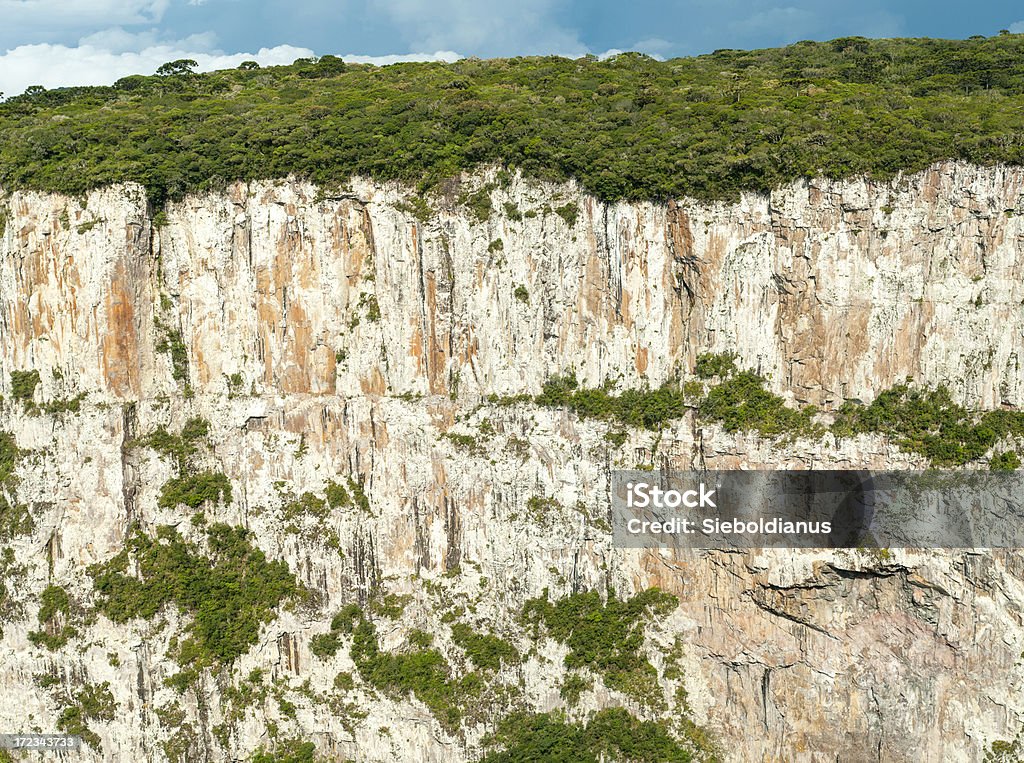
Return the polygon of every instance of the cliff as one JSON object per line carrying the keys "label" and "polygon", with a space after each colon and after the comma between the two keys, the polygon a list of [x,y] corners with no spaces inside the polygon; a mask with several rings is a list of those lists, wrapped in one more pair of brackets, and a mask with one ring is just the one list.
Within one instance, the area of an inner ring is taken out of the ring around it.
{"label": "cliff", "polygon": [[[814,180],[728,203],[600,203],[569,185],[540,185],[485,172],[424,202],[406,188],[357,180],[336,191],[291,181],[233,185],[223,193],[193,196],[152,217],[140,186],[110,187],[79,199],[17,190],[5,196],[0,256],[0,429],[14,436],[2,531],[14,553],[3,561],[0,726],[49,732],[80,720],[93,737],[83,760],[235,760],[295,738],[312,739],[323,755],[363,761],[476,761],[504,714],[568,708],[570,720],[615,705],[699,742],[707,736],[728,760],[979,760],[992,741],[1014,738],[1023,724],[1024,569],[1016,552],[712,552],[683,557],[613,547],[606,523],[609,470],[644,463],[682,467],[912,467],[923,462],[874,435],[774,443],[749,434],[731,434],[689,413],[660,433],[637,429],[609,439],[609,426],[509,396],[537,394],[548,377],[571,371],[585,384],[633,388],[691,375],[698,352],[734,352],[788,400],[833,409],[847,399],[869,400],[894,383],[943,384],[971,408],[1021,407],[1024,394],[1023,170],[948,163],[890,182]],[[255,643],[214,661],[187,660],[181,645],[206,610],[175,588],[155,614],[118,616],[99,580],[131,548],[124,572],[140,574],[138,537],[174,536],[221,564],[207,530],[220,523],[249,530],[248,542],[286,565],[304,594],[272,600],[267,623],[255,612]],[[570,671],[572,645],[522,626],[524,604],[545,594],[554,602],[595,590],[623,601],[655,586],[678,597],[678,606],[646,618],[641,650],[657,677],[643,692],[601,674],[596,661]],[[454,676],[479,673],[484,686],[454,724],[427,695],[375,680],[337,613],[353,602],[369,613],[383,654],[424,654],[426,633]],[[452,626],[461,622],[505,640],[521,657],[482,669]],[[190,475],[226,475],[230,490],[167,498]],[[591,681],[575,703],[564,689],[568,673]],[[201,419],[197,437],[177,436]]]}

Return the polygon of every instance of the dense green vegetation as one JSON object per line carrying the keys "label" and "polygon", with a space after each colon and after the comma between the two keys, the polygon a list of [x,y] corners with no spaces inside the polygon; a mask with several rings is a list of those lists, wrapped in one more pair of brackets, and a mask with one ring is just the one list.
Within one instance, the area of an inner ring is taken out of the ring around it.
{"label": "dense green vegetation", "polygon": [[[702,354],[697,357],[695,372],[704,383],[668,381],[657,389],[640,388],[615,392],[612,384],[593,389],[580,387],[574,374],[552,377],[537,397],[491,398],[493,404],[529,402],[544,406],[569,408],[582,418],[599,418],[624,426],[660,429],[693,407],[700,418],[720,423],[726,432],[754,431],[766,438],[819,437],[829,431],[839,438],[864,433],[882,433],[903,450],[925,456],[936,467],[960,466],[982,459],[1002,440],[1024,438],[1024,412],[1007,410],[971,411],[954,402],[947,388],[914,388],[902,383],[881,392],[869,406],[850,401],[840,407],[830,428],[818,422],[820,412],[811,405],[798,410],[789,406],[783,398],[767,390],[767,380],[750,370],[738,370],[734,353]],[[1015,470],[1021,465],[1019,454],[1013,450],[992,454],[988,465],[995,470]],[[608,439],[615,441],[617,432],[611,432]]]}
{"label": "dense green vegetation", "polygon": [[63,588],[50,584],[41,593],[41,606],[37,616],[38,622],[42,626],[42,630],[29,632],[28,637],[31,643],[52,650],[60,649],[72,638],[78,636],[78,631],[71,623],[74,610],[69,596]]}
{"label": "dense green vegetation", "polygon": [[710,379],[716,377],[728,377],[739,370],[736,365],[737,354],[733,352],[725,352],[721,353],[701,353],[696,357],[694,372],[699,379]]}
{"label": "dense green vegetation", "polygon": [[413,694],[428,707],[436,718],[449,730],[458,728],[462,718],[464,705],[480,694],[482,682],[477,674],[469,673],[458,679],[453,677],[451,667],[442,654],[420,638],[410,638],[408,647],[400,653],[380,651],[374,624],[369,620],[361,617],[354,628],[350,654],[363,680],[375,687],[399,695]]}
{"label": "dense green vegetation", "polygon": [[24,371],[15,370],[11,372],[11,392],[12,398],[26,404],[32,403],[35,390],[40,382],[40,375],[38,370]]}
{"label": "dense green vegetation", "polygon": [[642,427],[656,430],[681,417],[689,408],[696,407],[701,416],[721,423],[726,431],[756,431],[767,437],[820,434],[821,428],[814,425],[814,408],[796,410],[786,406],[784,399],[766,389],[766,380],[750,371],[736,371],[734,355],[702,355],[698,358],[697,371],[702,378],[719,377],[719,383],[711,386],[703,398],[704,387],[698,384],[679,385],[676,381],[668,381],[656,389],[636,388],[616,392],[612,384],[597,388],[581,388],[574,373],[554,377],[545,383],[541,394],[532,399],[540,406],[568,408],[581,417],[604,419],[622,426]]}
{"label": "dense green vegetation", "polygon": [[190,390],[188,384],[189,379],[188,370],[188,352],[183,338],[180,329],[167,327],[157,318],[155,321],[156,327],[162,335],[155,348],[157,352],[169,355],[172,367],[172,378],[177,382],[185,386],[186,391]]}
{"label": "dense green vegetation", "polygon": [[17,493],[18,479],[15,473],[18,464],[23,456],[23,452],[18,447],[12,433],[0,430],[0,542],[8,542],[15,536],[30,533],[34,528],[34,521],[27,507],[17,502]]}
{"label": "dense green vegetation", "polygon": [[610,592],[605,601],[597,591],[572,594],[553,603],[546,595],[529,601],[524,605],[522,620],[536,637],[543,633],[569,647],[564,666],[570,669],[586,667],[602,675],[607,686],[624,692],[643,702],[657,704],[656,670],[642,654],[647,621],[653,616],[669,614],[677,605],[677,599],[672,595],[653,588],[639,593],[627,600],[620,600]]}
{"label": "dense green vegetation", "polygon": [[251,763],[314,763],[321,759],[316,753],[314,742],[295,740],[288,740],[287,742],[279,743],[272,752],[261,748],[255,752],[251,758]]}
{"label": "dense green vegetation", "polygon": [[162,485],[158,503],[161,508],[173,508],[181,504],[195,509],[209,502],[231,503],[232,491],[230,480],[221,472],[200,468],[198,457],[206,447],[210,429],[209,422],[200,417],[192,417],[186,421],[179,433],[170,433],[163,425],[137,440],[134,445],[153,449],[163,457],[172,459],[177,474]]}
{"label": "dense green vegetation", "polygon": [[285,562],[267,560],[263,552],[252,545],[247,530],[214,523],[207,529],[207,548],[203,549],[184,540],[173,527],[159,527],[155,539],[139,532],[128,541],[126,549],[106,563],[89,568],[99,597],[97,608],[114,622],[122,623],[136,617],[151,619],[166,605],[173,604],[192,617],[188,639],[178,645],[177,659],[182,666],[194,671],[210,665],[229,663],[256,643],[261,625],[271,620],[276,607],[300,590]]}
{"label": "dense green vegetation", "polygon": [[[905,450],[922,454],[937,466],[958,466],[981,458],[1001,439],[1008,436],[1019,439],[1024,433],[1024,412],[997,410],[982,413],[969,411],[954,402],[945,386],[932,389],[913,389],[905,385],[897,385],[879,394],[869,406],[848,402],[841,407],[832,429],[839,435],[854,434],[862,432],[879,432],[885,434]],[[1010,468],[1019,463],[1016,454],[1002,455],[994,465],[998,468]]]}
{"label": "dense green vegetation", "polygon": [[161,426],[139,440],[137,444],[155,450],[162,456],[172,458],[179,472],[186,471],[194,458],[200,451],[201,446],[209,435],[209,422],[200,417],[193,417],[186,421],[180,433],[175,434],[169,433],[165,427]]}
{"label": "dense green vegetation", "polygon": [[563,376],[555,376],[544,384],[542,392],[533,400],[536,404],[547,407],[564,407],[573,411],[582,418],[596,418],[616,422],[622,425],[658,429],[671,420],[681,417],[687,409],[687,395],[676,383],[668,382],[656,389],[629,389],[617,394],[611,384],[598,388],[580,388],[574,372]]}
{"label": "dense green vegetation", "polygon": [[816,410],[809,406],[799,410],[787,406],[782,398],[766,389],[766,379],[750,371],[741,371],[732,374],[718,384],[711,387],[698,409],[699,414],[708,419],[720,422],[726,432],[755,431],[765,437],[775,438],[783,436],[812,436],[821,434],[824,429],[813,424]]}
{"label": "dense green vegetation", "polygon": [[158,505],[163,508],[172,508],[182,504],[195,509],[208,502],[219,502],[230,503],[232,499],[232,488],[229,480],[222,472],[204,471],[197,473],[191,473],[168,480],[161,488],[161,493],[158,499]]}
{"label": "dense green vegetation", "polygon": [[477,669],[487,671],[498,671],[502,665],[514,665],[519,663],[520,655],[514,646],[507,641],[495,635],[476,632],[469,626],[463,623],[454,623],[451,628],[454,643],[464,650],[468,659]]}
{"label": "dense green vegetation", "polygon": [[[763,191],[800,176],[888,175],[921,169],[939,158],[961,158],[979,163],[1024,162],[1024,68],[1024,38],[1019,34],[959,41],[842,39],[755,51],[722,50],[705,56],[659,62],[638,54],[624,54],[609,60],[544,58],[401,64],[384,68],[347,64],[332,56],[269,69],[247,68],[195,76],[184,69],[165,69],[162,76],[127,76],[111,86],[29,91],[0,105],[0,185],[77,193],[112,182],[135,181],[145,184],[155,202],[232,181],[298,175],[329,186],[356,174],[428,185],[482,163],[497,163],[537,178],[578,178],[586,189],[602,198],[730,197],[745,189]],[[465,200],[489,215],[490,203]],[[573,209],[555,210],[572,225]]]}
{"label": "dense green vegetation", "polygon": [[362,617],[362,611],[357,604],[351,603],[343,607],[332,619],[329,633],[315,635],[311,640],[311,650],[314,654],[322,659],[326,659],[335,655],[340,647],[344,636],[352,633],[356,623]]}
{"label": "dense green vegetation", "polygon": [[15,370],[11,372],[11,395],[13,399],[21,402],[24,410],[33,415],[44,413],[52,415],[59,415],[65,413],[76,413],[80,411],[81,403],[86,397],[85,393],[80,393],[74,397],[49,400],[37,405],[34,400],[35,391],[41,380],[39,370],[23,371]]}
{"label": "dense green vegetation", "polygon": [[639,720],[622,708],[610,708],[597,712],[587,723],[571,723],[555,713],[537,714],[516,713],[502,720],[490,741],[505,749],[485,755],[482,763],[524,763],[528,761],[544,761],[548,763],[597,763],[610,760],[637,763],[686,763],[694,758],[689,748],[673,738],[660,723]]}

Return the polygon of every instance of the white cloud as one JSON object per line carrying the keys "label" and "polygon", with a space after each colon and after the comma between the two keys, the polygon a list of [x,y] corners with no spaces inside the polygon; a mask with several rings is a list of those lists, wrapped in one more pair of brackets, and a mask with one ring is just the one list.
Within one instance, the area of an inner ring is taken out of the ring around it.
{"label": "white cloud", "polygon": [[126,52],[135,52],[161,45],[171,44],[181,49],[208,52],[220,52],[216,50],[217,35],[212,32],[191,35],[185,38],[169,43],[154,29],[137,32],[129,32],[119,26],[97,32],[81,38],[78,42],[78,46],[88,46],[117,53]]}
{"label": "white cloud", "polygon": [[378,66],[383,66],[405,62],[440,61],[451,63],[464,57],[454,51],[438,51],[434,53],[419,53],[370,56],[348,54],[338,56],[345,61],[354,63],[371,64]]}
{"label": "white cloud", "polygon": [[637,41],[631,49],[657,57],[660,54],[665,54],[673,47],[673,43],[661,38],[653,37]]}
{"label": "white cloud", "polygon": [[370,5],[387,16],[400,30],[414,50],[469,50],[482,55],[561,55],[576,57],[589,52],[575,31],[564,27],[557,21],[557,11],[563,0],[519,0],[515,2],[489,3],[478,0],[370,0]]}
{"label": "white cloud", "polygon": [[1024,20],[1021,20],[1014,23],[1009,26],[1008,29],[1011,33],[1020,34],[1024,33]]}
{"label": "white cloud", "polygon": [[[199,72],[237,67],[242,61],[254,60],[264,66],[291,64],[295,59],[312,57],[315,53],[307,48],[284,45],[261,49],[255,53],[248,52],[227,54],[213,48],[215,37],[212,33],[192,36],[179,41],[159,43],[154,32],[129,33],[119,28],[90,35],[74,47],[46,44],[20,46],[0,55],[0,92],[8,96],[19,95],[30,85],[41,85],[47,88],[82,85],[109,85],[121,77],[133,74],[153,74],[162,63],[183,58],[196,60]],[[464,56],[449,50],[433,52],[372,56],[348,54],[339,56],[347,61],[382,66],[401,62],[422,61],[456,61]]]}
{"label": "white cloud", "polygon": [[49,35],[62,31],[73,30],[85,31],[89,28],[123,25],[154,24],[160,22],[171,0],[0,0],[0,17],[3,21],[2,39],[7,39],[37,32],[43,32]]}
{"label": "white cloud", "polygon": [[198,50],[178,43],[151,45],[136,51],[127,50],[118,52],[91,44],[81,44],[75,47],[47,44],[19,46],[0,55],[0,91],[8,96],[20,94],[30,85],[41,85],[48,88],[64,86],[110,84],[120,77],[132,74],[151,74],[164,62],[188,57],[197,61],[199,70],[206,71],[235,67],[244,60],[254,60],[263,65],[291,64],[296,58],[313,56],[310,49],[285,45],[262,49],[255,53],[228,54]]}

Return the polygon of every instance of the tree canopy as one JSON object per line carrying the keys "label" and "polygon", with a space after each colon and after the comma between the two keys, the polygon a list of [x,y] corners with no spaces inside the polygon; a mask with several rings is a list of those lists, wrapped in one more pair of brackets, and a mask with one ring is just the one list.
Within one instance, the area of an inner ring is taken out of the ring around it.
{"label": "tree canopy", "polygon": [[190,74],[192,61],[171,62],[161,76],[127,76],[111,86],[34,90],[0,103],[0,186],[77,193],[116,182],[135,181],[146,186],[154,203],[221,186],[227,181],[296,176],[330,186],[357,175],[427,186],[482,164],[498,164],[536,179],[577,179],[586,190],[603,199],[732,198],[744,190],[763,192],[800,177],[890,176],[951,158],[976,162],[1022,164],[1024,155],[1024,35],[1003,35],[959,41],[923,39],[875,40],[848,38],[756,51],[721,50],[709,55],[660,62],[640,54],[623,54],[608,60],[543,57],[372,66],[348,63],[331,56],[296,61],[293,65]]}

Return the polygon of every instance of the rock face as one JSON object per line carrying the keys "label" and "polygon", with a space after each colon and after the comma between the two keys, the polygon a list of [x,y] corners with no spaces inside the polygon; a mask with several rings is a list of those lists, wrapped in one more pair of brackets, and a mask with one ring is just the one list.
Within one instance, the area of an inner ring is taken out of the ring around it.
{"label": "rock face", "polygon": [[[22,452],[9,493],[30,510],[34,528],[11,534],[0,646],[0,726],[10,731],[54,731],[81,687],[108,682],[117,712],[87,719],[96,740],[80,757],[87,760],[239,760],[284,738],[311,738],[324,756],[363,761],[476,761],[504,708],[497,701],[457,732],[442,726],[419,700],[365,686],[345,646],[326,659],[310,650],[340,607],[382,589],[410,597],[400,618],[376,623],[383,648],[398,648],[411,627],[434,633],[439,650],[457,660],[445,616],[461,601],[479,624],[515,643],[525,658],[502,673],[520,689],[517,707],[542,712],[562,707],[565,647],[548,639],[532,645],[515,618],[527,598],[608,589],[624,597],[655,585],[678,596],[679,608],[649,627],[645,646],[668,698],[681,685],[686,710],[731,760],[979,761],[992,741],[1015,738],[1023,723],[1024,560],[1014,552],[764,552],[673,555],[615,548],[605,526],[610,469],[643,464],[723,468],[914,467],[922,464],[876,436],[775,445],[685,417],[661,434],[632,430],[621,445],[606,440],[607,425],[525,403],[488,403],[487,395],[536,394],[549,376],[574,370],[584,383],[633,387],[691,373],[697,352],[733,351],[791,401],[832,408],[849,398],[868,400],[895,382],[943,383],[969,407],[1024,406],[1024,170],[947,164],[888,183],[811,181],[731,204],[602,204],[568,186],[541,186],[486,173],[466,180],[465,193],[489,194],[492,211],[459,203],[459,188],[426,209],[407,189],[354,180],[344,191],[324,191],[296,181],[242,185],[173,205],[154,220],[139,187],[109,187],[80,200],[20,191],[7,194],[0,251],[0,382],[6,390],[0,421]],[[89,567],[118,555],[132,531],[173,524],[186,539],[204,536],[192,508],[162,506],[159,498],[175,467],[138,439],[161,425],[174,432],[198,415],[211,423],[202,466],[228,476],[234,500],[205,507],[205,519],[245,527],[269,558],[284,560],[317,602],[278,610],[250,651],[223,671],[207,670],[184,692],[163,682],[178,671],[171,646],[189,619],[170,605],[155,618],[119,624],[91,611],[97,597]],[[30,642],[46,586],[61,586],[80,610],[76,636],[55,650]],[[349,480],[364,487],[369,506],[336,508],[297,529],[281,517],[283,502]],[[663,714],[597,682],[570,715],[622,704],[644,718]],[[228,695],[255,668],[266,674],[270,692],[246,705]],[[345,670],[355,675],[344,712],[326,699]],[[39,372],[31,400],[18,399],[11,372]],[[682,679],[665,676],[666,655],[678,638]],[[533,497],[552,499],[544,516],[526,508]]]}

